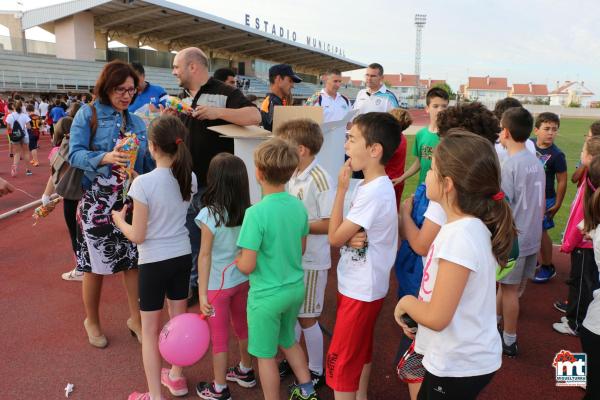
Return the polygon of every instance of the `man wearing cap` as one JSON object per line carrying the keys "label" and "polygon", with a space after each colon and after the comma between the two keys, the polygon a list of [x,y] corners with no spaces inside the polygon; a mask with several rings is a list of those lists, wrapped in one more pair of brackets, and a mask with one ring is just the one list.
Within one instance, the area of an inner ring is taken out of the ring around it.
{"label": "man wearing cap", "polygon": [[353,109],[359,109],[360,114],[371,112],[387,112],[400,106],[395,95],[390,91],[386,87],[383,83],[383,67],[377,63],[372,63],[367,68],[365,76],[366,89],[361,89],[357,95]]}
{"label": "man wearing cap", "polygon": [[274,107],[278,105],[288,105],[285,99],[290,96],[295,83],[298,83],[302,81],[293,71],[291,66],[286,64],[279,64],[272,66],[269,70],[270,93],[268,93],[261,106],[262,127],[267,130],[272,131]]}

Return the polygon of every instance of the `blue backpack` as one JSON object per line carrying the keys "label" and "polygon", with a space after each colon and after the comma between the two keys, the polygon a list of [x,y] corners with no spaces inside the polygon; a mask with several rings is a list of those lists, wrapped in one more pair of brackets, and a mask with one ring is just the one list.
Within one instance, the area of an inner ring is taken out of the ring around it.
{"label": "blue backpack", "polygon": [[[396,276],[398,283],[398,298],[408,295],[418,295],[423,273],[423,266],[422,257],[413,251],[407,240],[403,240],[398,251],[394,267]],[[424,222],[424,214],[429,204],[429,201],[426,196],[426,187],[424,182],[417,187],[414,196],[411,218],[420,229]]]}

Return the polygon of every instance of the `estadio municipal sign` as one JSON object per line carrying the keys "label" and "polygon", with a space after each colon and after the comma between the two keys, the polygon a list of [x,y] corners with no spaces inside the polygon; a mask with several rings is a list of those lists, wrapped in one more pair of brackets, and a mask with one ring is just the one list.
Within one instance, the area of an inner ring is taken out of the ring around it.
{"label": "estadio municipal sign", "polygon": [[[266,20],[257,17],[253,19],[250,14],[245,14],[245,25],[281,38],[284,38],[296,42],[298,38],[297,32],[281,26],[277,25]],[[310,36],[306,36],[306,45],[340,56],[345,57],[345,50],[339,47]]]}

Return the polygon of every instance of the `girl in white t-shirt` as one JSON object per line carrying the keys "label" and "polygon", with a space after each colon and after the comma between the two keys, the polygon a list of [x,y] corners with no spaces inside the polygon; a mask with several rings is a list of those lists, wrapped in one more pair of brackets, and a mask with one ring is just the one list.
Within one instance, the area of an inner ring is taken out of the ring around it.
{"label": "girl in white t-shirt", "polygon": [[145,393],[134,392],[129,395],[128,400],[140,400],[161,399],[161,384],[167,387],[173,396],[182,396],[188,393],[187,383],[181,367],[161,368],[162,361],[158,347],[162,311],[165,295],[168,301],[169,316],[173,317],[186,312],[190,272],[192,263],[189,236],[185,223],[190,200],[197,189],[196,177],[192,172],[192,162],[191,155],[184,141],[188,131],[177,117],[166,115],[151,121],[148,132],[149,151],[156,162],[156,169],[135,179],[127,195],[133,199],[133,220],[131,225],[125,219],[127,205],[120,211],[112,211],[113,221],[127,238],[138,245],[139,259],[139,299],[142,327],[142,352],[149,392]]}
{"label": "girl in white t-shirt", "polygon": [[405,296],[399,301],[394,314],[397,321],[405,331],[409,329],[401,318],[406,313],[419,324],[414,350],[424,355],[423,364],[427,371],[417,399],[457,398],[474,399],[491,380],[494,373],[500,368],[502,348],[496,327],[495,308],[495,281],[496,266],[506,264],[516,232],[510,209],[500,189],[500,171],[496,155],[490,141],[463,130],[455,130],[443,138],[434,152],[432,166],[426,177],[427,197],[441,205],[448,219],[431,245],[426,258],[419,297]]}
{"label": "girl in white t-shirt", "polygon": [[[14,111],[9,114],[6,119],[6,124],[8,129],[9,139],[12,146],[12,152],[14,152],[13,160],[13,164],[11,168],[11,176],[15,177],[17,174],[18,165],[22,156],[25,160],[25,165],[28,166],[30,162],[29,139],[28,132],[31,128],[30,122],[31,120],[26,112],[21,112],[23,105],[22,101],[19,100],[14,103]],[[18,123],[21,131],[22,132],[21,139],[17,141],[13,141],[9,138],[12,130],[16,129],[15,124]],[[26,167],[26,175],[29,176],[33,174],[30,169]]]}
{"label": "girl in white t-shirt", "polygon": [[[583,352],[587,354],[587,378],[586,395],[583,399],[596,399],[600,398],[600,287],[593,291],[593,299],[587,309],[586,316],[579,331],[580,338]],[[583,231],[593,240],[594,259],[598,267],[598,273],[600,274],[600,192],[600,157],[594,157],[591,161],[585,183],[588,187],[584,199],[584,221]]]}

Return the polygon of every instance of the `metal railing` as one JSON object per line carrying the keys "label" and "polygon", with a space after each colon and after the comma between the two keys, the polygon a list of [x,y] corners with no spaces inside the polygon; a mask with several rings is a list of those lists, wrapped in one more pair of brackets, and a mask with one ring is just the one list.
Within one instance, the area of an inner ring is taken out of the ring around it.
{"label": "metal railing", "polygon": [[44,74],[32,74],[20,72],[6,71],[2,70],[0,76],[0,88],[3,90],[22,90],[51,91],[55,90],[62,91],[67,90],[82,91],[86,91],[94,87],[94,80],[82,78],[76,79],[70,79],[66,76],[56,76]]}

